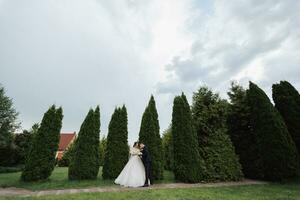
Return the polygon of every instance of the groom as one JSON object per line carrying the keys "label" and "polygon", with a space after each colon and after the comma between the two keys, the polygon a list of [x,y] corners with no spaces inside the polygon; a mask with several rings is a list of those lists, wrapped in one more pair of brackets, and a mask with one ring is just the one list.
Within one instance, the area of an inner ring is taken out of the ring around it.
{"label": "groom", "polygon": [[153,184],[151,172],[151,159],[150,154],[148,150],[147,146],[142,143],[140,143],[140,146],[142,154],[142,158],[141,158],[145,168],[145,176],[146,178],[145,183],[143,187],[148,187],[149,185],[149,181],[151,185],[152,184]]}

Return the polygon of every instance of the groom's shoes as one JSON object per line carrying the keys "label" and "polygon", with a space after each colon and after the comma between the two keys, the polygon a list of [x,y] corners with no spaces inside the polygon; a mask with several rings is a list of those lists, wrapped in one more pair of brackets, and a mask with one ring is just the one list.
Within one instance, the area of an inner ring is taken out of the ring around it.
{"label": "groom's shoes", "polygon": [[141,187],[150,187],[148,186],[150,185],[146,184]]}

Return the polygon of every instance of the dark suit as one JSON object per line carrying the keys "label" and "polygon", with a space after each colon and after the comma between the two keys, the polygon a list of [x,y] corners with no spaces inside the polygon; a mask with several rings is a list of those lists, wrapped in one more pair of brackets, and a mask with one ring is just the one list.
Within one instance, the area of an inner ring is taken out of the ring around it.
{"label": "dark suit", "polygon": [[142,161],[144,165],[145,169],[145,177],[146,175],[145,185],[148,185],[148,182],[149,180],[151,185],[153,182],[151,171],[151,157],[149,152],[147,146],[144,146],[143,150],[142,151]]}

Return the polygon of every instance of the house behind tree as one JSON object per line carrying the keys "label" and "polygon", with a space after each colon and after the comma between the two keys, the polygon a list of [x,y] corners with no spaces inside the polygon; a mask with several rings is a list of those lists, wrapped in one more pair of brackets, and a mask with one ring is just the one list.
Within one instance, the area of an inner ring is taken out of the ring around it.
{"label": "house behind tree", "polygon": [[71,144],[75,141],[76,136],[76,132],[71,133],[71,132],[69,133],[61,133],[60,136],[59,146],[56,156],[56,157],[59,161],[62,157],[64,153],[70,145]]}

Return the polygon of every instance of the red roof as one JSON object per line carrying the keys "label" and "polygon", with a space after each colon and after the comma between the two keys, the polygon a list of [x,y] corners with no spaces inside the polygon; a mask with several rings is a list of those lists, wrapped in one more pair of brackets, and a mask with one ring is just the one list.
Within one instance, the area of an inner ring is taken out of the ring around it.
{"label": "red roof", "polygon": [[57,150],[61,151],[65,151],[68,146],[72,141],[75,138],[76,134],[75,132],[71,133],[61,133],[60,136],[59,149]]}

